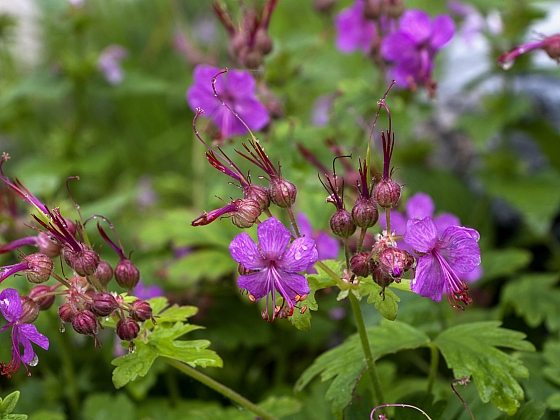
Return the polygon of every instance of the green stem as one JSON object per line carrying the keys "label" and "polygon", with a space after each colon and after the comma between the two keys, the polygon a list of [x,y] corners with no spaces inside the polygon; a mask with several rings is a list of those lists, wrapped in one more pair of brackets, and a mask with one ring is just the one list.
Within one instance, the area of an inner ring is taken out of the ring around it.
{"label": "green stem", "polygon": [[231,389],[213,379],[199,371],[183,363],[167,357],[161,358],[167,363],[172,366],[195,379],[229,399],[251,411],[259,416],[264,420],[276,420],[276,418]]}
{"label": "green stem", "polygon": [[354,294],[350,291],[349,297],[356,322],[363,351],[366,359],[367,369],[373,390],[374,401],[374,405],[380,405],[384,404],[384,397],[378,372],[375,365],[375,361],[372,353],[367,333],[361,308],[358,300]]}
{"label": "green stem", "polygon": [[347,290],[353,286],[349,283],[345,282],[333,271],[325,264],[321,261],[317,261],[316,264],[319,267],[329,275],[332,279],[336,281],[338,287],[342,290]]}
{"label": "green stem", "polygon": [[438,369],[439,359],[439,352],[437,347],[433,344],[429,344],[428,346],[430,350],[430,355],[431,359],[429,376],[428,379],[427,392],[432,393]]}

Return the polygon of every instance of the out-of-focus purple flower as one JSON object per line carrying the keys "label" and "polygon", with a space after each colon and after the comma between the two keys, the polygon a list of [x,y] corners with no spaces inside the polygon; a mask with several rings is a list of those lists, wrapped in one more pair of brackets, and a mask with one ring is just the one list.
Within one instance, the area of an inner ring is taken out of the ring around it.
{"label": "out-of-focus purple flower", "polygon": [[[244,134],[248,131],[243,124],[233,113],[237,113],[250,130],[259,130],[268,124],[270,118],[267,109],[255,96],[256,83],[250,72],[231,70],[220,78],[215,79],[222,69],[204,65],[198,65],[194,71],[194,84],[187,90],[187,101],[194,112],[199,108],[203,109],[206,114],[210,116],[224,138],[236,135]],[[222,101],[215,96],[212,86],[214,78],[216,92],[221,99],[231,108],[232,112],[222,105]]]}
{"label": "out-of-focus purple flower", "polygon": [[313,105],[312,111],[311,122],[315,125],[321,127],[327,125],[329,121],[329,115],[331,111],[334,101],[335,95],[331,94],[325,94],[327,95],[322,95],[316,99]]}
{"label": "out-of-focus purple flower", "polygon": [[85,4],[85,0],[68,0],[71,5],[75,7],[80,8],[84,6]]}
{"label": "out-of-focus purple flower", "polygon": [[413,87],[417,85],[421,85],[429,87],[433,86],[432,75],[433,61],[437,51],[450,41],[453,36],[455,29],[454,21],[447,15],[436,16],[432,21],[428,14],[420,10],[409,10],[404,13],[399,24],[399,30],[384,38],[381,45],[382,56],[387,60],[396,63],[391,71],[391,77],[396,80],[397,85],[403,87]]}
{"label": "out-of-focus purple flower", "polygon": [[366,55],[370,52],[373,42],[376,37],[376,30],[374,22],[365,18],[363,13],[364,5],[364,0],[357,0],[352,6],[343,10],[335,17],[336,34],[336,45],[339,50],[344,53],[350,53],[356,50],[362,50]]}
{"label": "out-of-focus purple flower", "polygon": [[148,300],[152,298],[164,296],[164,293],[162,288],[156,285],[146,285],[141,281],[139,281],[132,291],[132,295],[136,297],[141,300]]}
{"label": "out-of-focus purple flower", "polygon": [[128,50],[122,46],[114,44],[107,47],[100,53],[97,62],[97,67],[100,72],[102,72],[108,82],[112,85],[120,84],[124,78],[124,72],[121,66],[121,61],[128,56]]}
{"label": "out-of-focus purple flower", "polygon": [[[0,311],[4,317],[8,322],[0,331],[1,332],[11,327],[12,351],[12,360],[7,366],[4,362],[0,363],[0,373],[5,374],[9,376],[13,373],[18,371],[22,361],[25,365],[36,366],[38,362],[38,358],[33,349],[31,342],[36,344],[45,350],[49,349],[49,342],[48,338],[38,332],[34,325],[20,322],[23,312],[23,308],[20,297],[17,290],[9,288],[0,292]],[[23,353],[21,352],[20,345],[23,346]],[[25,366],[28,373],[29,374],[28,366]]]}
{"label": "out-of-focus purple flower", "polygon": [[467,44],[471,43],[474,37],[484,31],[486,24],[484,17],[473,5],[455,0],[450,0],[448,3],[448,7],[451,14],[462,19],[459,31],[460,34]]}
{"label": "out-of-focus purple flower", "polygon": [[[301,213],[296,216],[296,219],[302,236],[313,239],[315,242],[319,261],[334,259],[338,257],[340,250],[340,244],[338,240],[329,236],[326,232],[318,231],[314,233],[311,223],[305,214]],[[315,261],[305,270],[309,274],[316,274],[318,271],[313,268]]]}
{"label": "out-of-focus purple flower", "polygon": [[[228,247],[233,259],[241,265],[249,274],[240,276],[238,280],[238,286],[250,293],[250,300],[255,301],[267,296],[266,310],[262,313],[264,319],[273,321],[277,316],[291,315],[296,304],[304,300],[309,292],[309,288],[306,278],[297,272],[304,271],[319,258],[314,239],[305,237],[296,239],[290,244],[291,233],[275,218],[269,218],[257,227],[258,244],[255,244],[247,233],[242,233],[236,236]],[[286,311],[282,311],[283,305],[276,307],[276,291],[281,295],[288,307]],[[273,308],[272,318],[269,317],[269,301]]]}
{"label": "out-of-focus purple flower", "polygon": [[505,70],[511,69],[517,57],[527,52],[537,49],[542,49],[553,59],[560,63],[560,33],[555,35],[546,36],[542,39],[538,41],[534,41],[517,46],[509,52],[504,54],[498,58],[498,64]]}
{"label": "out-of-focus purple flower", "polygon": [[480,250],[478,245],[479,235],[476,230],[458,226],[450,226],[440,235],[434,222],[429,216],[422,219],[415,219],[407,221],[407,228],[404,238],[405,242],[421,255],[418,259],[415,277],[411,283],[412,291],[436,301],[440,301],[444,293],[452,306],[457,307],[457,299],[468,305],[473,301],[468,297],[468,288],[466,283],[459,278],[458,274],[471,272],[480,265]]}

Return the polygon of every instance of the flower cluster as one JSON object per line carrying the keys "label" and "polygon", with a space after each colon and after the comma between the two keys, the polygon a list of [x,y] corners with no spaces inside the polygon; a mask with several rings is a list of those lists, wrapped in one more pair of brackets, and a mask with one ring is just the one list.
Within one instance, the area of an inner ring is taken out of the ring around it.
{"label": "flower cluster", "polygon": [[436,84],[432,77],[435,54],[450,41],[455,31],[454,21],[447,15],[438,15],[433,20],[422,10],[405,10],[402,0],[356,0],[352,6],[340,12],[334,19],[337,31],[336,44],[338,49],[344,53],[348,53],[359,50],[370,56],[383,72],[389,67],[388,76],[396,81],[397,86],[414,89],[418,86],[424,86],[430,94],[434,94]]}
{"label": "flower cluster", "polygon": [[[11,180],[3,174],[3,165],[9,158],[7,154],[3,154],[0,163],[0,180],[4,182],[8,190],[35,207],[39,214],[31,214],[38,225],[32,228],[39,234],[13,241],[0,247],[0,252],[6,252],[26,246],[38,247],[38,252],[21,257],[21,262],[0,268],[0,283],[16,272],[24,274],[29,282],[35,285],[27,296],[20,296],[15,289],[5,289],[0,295],[0,310],[8,323],[0,331],[11,328],[12,348],[12,361],[8,364],[0,362],[0,374],[10,375],[18,370],[22,362],[26,366],[36,366],[38,359],[31,346],[31,341],[47,351],[49,344],[48,339],[37,331],[33,323],[41,310],[47,310],[54,304],[56,295],[64,298],[58,309],[58,314],[64,326],[68,322],[77,333],[94,337],[96,347],[102,345],[96,336],[102,327],[100,319],[112,316],[116,319],[116,334],[120,339],[131,342],[131,349],[140,329],[140,323],[152,318],[152,310],[148,302],[140,299],[125,301],[124,297],[108,290],[108,286],[113,276],[120,287],[131,291],[140,282],[140,271],[125,255],[121,244],[115,245],[98,223],[99,233],[117,253],[120,259],[114,268],[95,251],[87,241],[84,229],[89,219],[84,222],[73,221],[62,216],[59,208],[50,209],[37,198],[18,180]],[[72,276],[60,275],[54,270],[54,258],[60,258],[71,270]],[[45,284],[52,278],[58,283],[51,285]],[[97,215],[91,217],[108,221],[101,216]]]}

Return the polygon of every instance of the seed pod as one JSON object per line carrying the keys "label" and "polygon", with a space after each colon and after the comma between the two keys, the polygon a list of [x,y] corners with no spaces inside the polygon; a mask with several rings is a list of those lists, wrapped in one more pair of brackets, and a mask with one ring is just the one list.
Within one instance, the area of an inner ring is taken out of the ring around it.
{"label": "seed pod", "polygon": [[63,303],[58,309],[58,314],[63,323],[68,323],[72,322],[75,317],[76,313],[74,311],[72,307],[69,303]]}
{"label": "seed pod", "polygon": [[115,298],[111,293],[107,292],[99,292],[92,296],[91,310],[95,315],[100,316],[107,316],[111,314],[115,310],[118,308],[118,304]]}
{"label": "seed pod", "polygon": [[38,248],[40,252],[51,258],[57,257],[60,253],[62,246],[50,237],[50,235],[45,232],[40,232],[37,237],[37,241],[36,243]]}
{"label": "seed pod", "polygon": [[272,40],[270,36],[265,28],[259,28],[256,32],[254,41],[256,48],[258,48],[262,55],[267,55],[272,51],[273,45]]}
{"label": "seed pod", "polygon": [[27,279],[32,283],[39,284],[49,280],[53,269],[54,264],[52,260],[44,254],[40,253],[36,253],[27,256],[22,260],[28,263],[28,269],[25,271]]}
{"label": "seed pod", "polygon": [[373,195],[378,205],[384,208],[392,208],[397,206],[400,199],[401,191],[401,186],[390,178],[382,178],[375,186]]}
{"label": "seed pod", "polygon": [[98,333],[99,322],[96,316],[89,310],[86,309],[78,311],[72,321],[72,327],[77,333],[85,335],[94,336]]}
{"label": "seed pod", "polygon": [[134,320],[130,318],[123,319],[125,320],[120,319],[116,325],[116,333],[118,337],[122,340],[127,341],[131,341],[135,339],[138,335],[140,328],[138,323]]}
{"label": "seed pod", "polygon": [[109,283],[113,276],[113,269],[111,265],[107,262],[103,260],[101,260],[98,265],[94,274],[99,283],[105,286]]}
{"label": "seed pod", "polygon": [[261,211],[264,211],[269,208],[270,204],[270,199],[268,191],[265,187],[258,185],[250,184],[243,188],[244,199],[251,199],[255,201],[259,204]]}
{"label": "seed pod", "polygon": [[271,201],[279,207],[284,208],[291,207],[294,203],[296,199],[297,193],[297,189],[294,184],[282,178],[275,177],[271,179],[269,190],[269,194]]}
{"label": "seed pod", "polygon": [[22,313],[20,317],[17,322],[20,323],[33,323],[37,318],[39,314],[40,308],[37,302],[36,302],[31,298],[27,296],[22,295],[20,298],[22,306]]}
{"label": "seed pod", "polygon": [[374,226],[377,221],[379,216],[378,211],[377,204],[373,198],[366,199],[359,197],[356,202],[352,210],[352,218],[357,227],[366,229]]}
{"label": "seed pod", "polygon": [[76,251],[72,248],[66,246],[63,250],[63,256],[66,263],[80,276],[88,276],[94,274],[99,262],[99,255],[84,243],[80,243],[80,250]]}
{"label": "seed pod", "polygon": [[330,226],[334,234],[339,237],[346,238],[350,236],[355,232],[356,226],[353,221],[350,212],[344,209],[338,209],[335,213],[330,220]]}
{"label": "seed pod", "polygon": [[34,300],[39,306],[40,310],[46,310],[50,308],[54,302],[55,298],[55,295],[43,296],[53,291],[52,290],[51,287],[46,285],[39,285],[32,288],[29,293],[28,296]]}
{"label": "seed pod", "polygon": [[135,287],[138,283],[140,279],[140,272],[138,268],[132,264],[129,259],[121,259],[117,264],[114,273],[115,278],[118,284],[122,287],[127,289],[131,289]]}
{"label": "seed pod", "polygon": [[[379,253],[379,262],[382,266],[383,270],[395,280],[399,283],[405,272],[409,270],[414,262],[414,258],[406,251],[398,248],[391,247],[383,250]],[[410,257],[412,257],[412,262],[410,258]]]}
{"label": "seed pod", "polygon": [[234,201],[237,206],[237,210],[231,213],[231,220],[234,225],[242,229],[248,228],[252,226],[260,215],[262,211],[258,202],[252,199],[240,199]]}
{"label": "seed pod", "polygon": [[373,269],[374,263],[369,257],[369,252],[363,252],[353,255],[350,260],[350,270],[356,275],[360,277],[367,277],[371,274]]}
{"label": "seed pod", "polygon": [[145,301],[141,300],[136,300],[131,303],[132,308],[130,314],[133,319],[137,321],[143,322],[147,320],[152,318],[152,309],[149,303]]}

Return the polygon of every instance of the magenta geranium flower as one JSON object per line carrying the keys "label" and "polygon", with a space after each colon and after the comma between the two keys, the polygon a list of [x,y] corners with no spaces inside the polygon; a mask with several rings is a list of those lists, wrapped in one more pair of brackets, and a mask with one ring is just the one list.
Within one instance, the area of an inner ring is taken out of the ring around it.
{"label": "magenta geranium flower", "polygon": [[[213,79],[220,73],[221,69],[205,65],[198,65],[194,71],[194,85],[187,90],[187,100],[193,112],[199,108],[203,109],[206,115],[210,116],[224,138],[236,135],[244,134],[248,131],[241,121],[235,116],[233,112],[237,113],[250,130],[259,130],[268,124],[270,118],[267,109],[255,96],[256,82],[250,72],[231,70],[216,79],[215,88],[219,98],[214,95],[212,84]],[[221,104],[223,100],[231,110]]]}
{"label": "magenta geranium flower", "polygon": [[[306,270],[309,266],[317,261],[318,255],[314,239],[304,237],[295,239],[290,245],[290,232],[275,218],[269,218],[257,227],[258,244],[255,244],[247,233],[242,233],[236,236],[229,246],[229,250],[234,260],[242,265],[248,274],[240,276],[238,280],[239,287],[248,291],[251,300],[257,301],[266,296],[267,300],[266,310],[263,314],[263,318],[269,320],[269,300],[273,308],[272,321],[281,314],[291,315],[296,304],[305,299],[310,290],[306,278],[298,273]],[[282,312],[283,304],[277,307],[276,302],[277,291],[288,306],[287,311]]]}
{"label": "magenta geranium flower", "polygon": [[480,250],[478,244],[479,234],[476,230],[459,226],[450,226],[439,236],[435,222],[429,217],[409,220],[404,238],[405,242],[413,248],[419,256],[415,277],[412,281],[411,286],[412,291],[436,301],[440,301],[443,294],[447,294],[449,302],[455,307],[462,307],[456,304],[458,299],[468,305],[473,301],[468,297],[468,288],[466,283],[459,278],[459,274],[472,272],[481,263]]}
{"label": "magenta geranium flower", "polygon": [[[301,213],[296,216],[300,232],[303,237],[312,238],[315,242],[319,261],[334,259],[338,257],[340,250],[340,244],[339,240],[330,236],[325,231],[314,231],[310,221],[306,215]],[[305,270],[309,274],[315,274],[319,272],[313,267],[315,262],[314,262]]]}
{"label": "magenta geranium flower", "polygon": [[376,36],[376,30],[374,22],[365,18],[363,13],[364,5],[364,0],[358,0],[351,6],[343,10],[336,16],[335,20],[336,32],[336,45],[339,50],[344,53],[350,53],[356,50],[362,50],[365,54],[369,53],[372,46],[372,43]]}
{"label": "magenta geranium flower", "polygon": [[[0,363],[0,373],[8,375],[18,371],[22,362],[26,365],[35,366],[39,361],[32,347],[31,341],[47,351],[49,347],[49,341],[47,337],[38,332],[34,325],[20,322],[23,312],[22,302],[16,289],[9,288],[4,290],[0,294],[0,311],[4,317],[8,322],[0,331],[1,332],[11,327],[12,351],[12,360],[7,366],[4,362]],[[23,346],[23,353],[21,352],[20,345]],[[30,372],[26,366],[26,371]]]}
{"label": "magenta geranium flower", "polygon": [[403,14],[399,24],[400,29],[384,38],[381,47],[382,56],[387,60],[394,63],[391,73],[391,77],[396,80],[397,85],[403,87],[409,87],[417,85],[432,86],[432,79],[433,61],[437,51],[450,41],[454,34],[455,28],[453,20],[448,15],[438,15],[432,21],[428,14],[420,10],[409,10]]}

